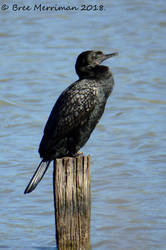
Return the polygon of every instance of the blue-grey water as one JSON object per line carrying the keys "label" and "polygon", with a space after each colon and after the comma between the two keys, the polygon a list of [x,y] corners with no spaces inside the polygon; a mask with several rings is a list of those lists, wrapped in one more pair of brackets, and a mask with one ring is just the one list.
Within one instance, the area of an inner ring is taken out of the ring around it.
{"label": "blue-grey water", "polygon": [[[102,50],[107,53],[118,51],[120,55],[111,59],[106,62],[113,72],[115,80],[115,88],[108,101],[104,115],[88,142],[82,150],[86,154],[91,154],[91,187],[92,199],[91,222],[91,243],[92,249],[139,250],[166,249],[166,103],[166,0],[150,0],[86,1],[88,5],[91,4],[104,5],[104,10],[94,11],[32,11],[16,11],[12,10],[13,1],[7,0],[0,3],[0,9],[4,3],[8,5],[8,10],[0,10],[0,179],[0,245],[2,249],[6,247],[13,249],[52,249],[56,248],[54,228],[54,217],[52,187],[52,166],[45,177],[34,192],[25,196],[23,192],[29,180],[40,160],[37,152],[44,126],[52,107],[60,93],[70,84],[77,79],[74,68],[75,61],[78,54],[85,50],[93,49]],[[81,6],[85,1],[57,1],[57,5],[71,5]],[[34,1],[17,1],[19,6],[30,5],[33,9]],[[49,1],[47,5],[54,5],[55,1]]]}

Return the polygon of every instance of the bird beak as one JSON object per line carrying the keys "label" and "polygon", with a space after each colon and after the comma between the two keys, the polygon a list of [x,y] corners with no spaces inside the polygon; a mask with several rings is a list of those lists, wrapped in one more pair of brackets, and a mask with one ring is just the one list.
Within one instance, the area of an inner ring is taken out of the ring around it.
{"label": "bird beak", "polygon": [[109,54],[105,54],[102,59],[101,62],[105,61],[106,60],[111,57],[118,55],[118,52],[116,52]]}
{"label": "bird beak", "polygon": [[102,54],[96,61],[97,64],[100,64],[104,61],[111,57],[118,55],[118,52],[113,52],[115,53],[107,54]]}

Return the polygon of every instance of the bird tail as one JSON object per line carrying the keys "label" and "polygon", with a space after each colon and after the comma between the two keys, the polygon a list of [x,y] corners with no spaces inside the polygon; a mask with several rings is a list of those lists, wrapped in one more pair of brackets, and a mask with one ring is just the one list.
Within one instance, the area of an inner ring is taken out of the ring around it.
{"label": "bird tail", "polygon": [[43,177],[48,168],[51,161],[44,161],[42,160],[39,165],[30,181],[24,192],[24,194],[32,192],[36,187]]}

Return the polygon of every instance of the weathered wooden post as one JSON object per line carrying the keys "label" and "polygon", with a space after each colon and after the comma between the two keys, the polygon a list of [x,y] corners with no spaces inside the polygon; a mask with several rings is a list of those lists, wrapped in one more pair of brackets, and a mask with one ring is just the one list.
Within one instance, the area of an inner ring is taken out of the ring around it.
{"label": "weathered wooden post", "polygon": [[80,249],[90,249],[90,217],[91,209],[90,186],[90,156],[80,155],[76,157],[66,157],[54,160],[54,181],[54,204],[55,210],[56,232],[57,245],[59,250],[64,249],[71,249],[75,250]]}

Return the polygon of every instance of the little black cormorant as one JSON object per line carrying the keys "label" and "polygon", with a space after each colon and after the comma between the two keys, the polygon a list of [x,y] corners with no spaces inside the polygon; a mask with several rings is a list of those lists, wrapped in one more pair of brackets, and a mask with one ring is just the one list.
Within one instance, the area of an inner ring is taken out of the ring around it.
{"label": "little black cormorant", "polygon": [[105,60],[118,54],[117,53],[105,54],[100,51],[85,51],[78,56],[75,67],[79,79],[62,92],[54,106],[51,112],[45,127],[43,136],[39,148],[39,153],[42,160],[24,192],[25,193],[32,192],[44,175],[49,165],[52,160],[66,156],[75,156],[81,147],[86,143],[104,111],[107,100],[112,91],[114,84],[114,82],[112,74],[108,67],[100,64]]}

